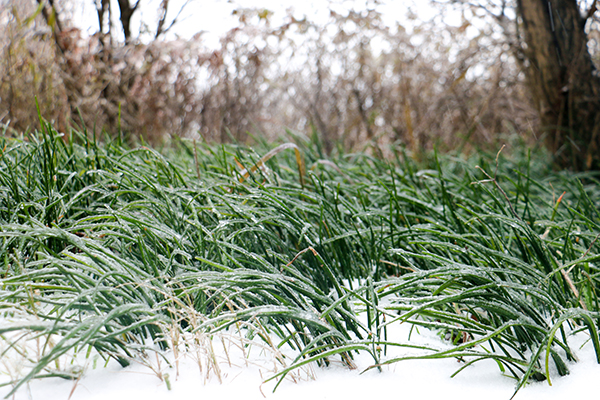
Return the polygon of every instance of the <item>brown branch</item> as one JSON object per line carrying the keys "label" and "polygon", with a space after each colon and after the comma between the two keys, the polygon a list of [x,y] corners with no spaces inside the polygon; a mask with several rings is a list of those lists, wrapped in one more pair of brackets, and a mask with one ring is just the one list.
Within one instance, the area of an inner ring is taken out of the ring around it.
{"label": "brown branch", "polygon": [[131,38],[131,19],[133,15],[138,8],[140,4],[140,0],[139,0],[132,7],[129,0],[118,0],[120,11],[120,19],[124,34],[126,42],[129,42]]}
{"label": "brown branch", "polygon": [[596,0],[594,0],[590,8],[586,14],[585,21],[586,21],[592,17],[598,9],[598,1]]}
{"label": "brown branch", "polygon": [[163,28],[166,21],[167,14],[169,2],[169,0],[162,0],[161,5],[159,11],[159,15],[160,15],[155,35],[155,39],[157,39],[163,32]]}
{"label": "brown branch", "polygon": [[359,114],[361,118],[366,129],[368,138],[372,139],[374,135],[369,122],[365,107],[365,105],[359,90],[357,88],[353,88],[353,93],[357,102]]}
{"label": "brown branch", "polygon": [[109,9],[109,0],[101,0],[100,5],[96,7],[98,17],[99,27],[99,33],[104,34],[103,28],[104,30],[105,15],[106,13]]}
{"label": "brown branch", "polygon": [[45,0],[37,0],[38,4],[43,5],[42,10],[42,14],[44,19],[50,28],[51,28],[53,37],[56,44],[61,53],[64,54],[66,50],[61,40],[60,41],[59,35],[62,31],[62,24],[59,17],[54,4],[54,0],[47,0],[50,10],[48,8]]}
{"label": "brown branch", "polygon": [[[157,33],[155,37],[156,39],[161,34],[167,33],[178,21],[179,23],[179,19],[184,10],[191,1],[192,0],[186,0],[186,2],[182,5],[174,19],[171,22],[167,28],[162,29],[160,33],[158,33],[158,29],[157,28]],[[165,15],[166,17],[166,13],[165,11]]]}

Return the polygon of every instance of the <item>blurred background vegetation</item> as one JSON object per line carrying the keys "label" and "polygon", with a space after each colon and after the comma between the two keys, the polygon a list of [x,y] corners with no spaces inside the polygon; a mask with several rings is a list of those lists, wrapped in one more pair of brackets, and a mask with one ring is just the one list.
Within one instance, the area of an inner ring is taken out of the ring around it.
{"label": "blurred background vegetation", "polygon": [[[385,155],[389,144],[400,143],[415,155],[434,148],[467,152],[477,149],[498,149],[505,143],[533,146],[547,145],[558,166],[579,170],[600,168],[599,78],[597,73],[599,24],[596,1],[519,0],[451,1],[437,5],[441,15],[451,7],[463,13],[459,26],[442,24],[442,17],[420,22],[411,11],[405,16],[412,28],[385,25],[374,0],[371,7],[344,10],[332,7],[326,23],[315,23],[309,15],[300,20],[291,12],[283,24],[273,23],[269,9],[239,7],[233,12],[239,23],[222,37],[217,48],[207,46],[200,32],[189,40],[166,34],[187,11],[184,6],[177,18],[166,18],[173,11],[168,0],[157,3],[129,0],[0,0],[0,120],[12,134],[38,128],[36,96],[41,114],[65,134],[74,126],[98,133],[105,132],[159,145],[174,136],[220,142],[233,141],[249,144],[257,138],[274,140],[287,130],[314,137],[325,153],[371,149],[375,155]],[[74,22],[73,10],[78,1],[93,3],[100,29],[90,35]],[[130,21],[145,7],[155,7],[157,20],[143,26],[143,32],[135,32]],[[536,48],[536,33],[532,30],[531,17],[552,34],[550,50]],[[585,48],[576,47],[568,16],[582,29]],[[580,62],[567,52],[585,53],[586,58]],[[570,14],[566,2],[580,12],[578,17]],[[544,58],[549,66],[557,66],[558,70],[544,69]],[[560,21],[562,31],[555,26]]]}

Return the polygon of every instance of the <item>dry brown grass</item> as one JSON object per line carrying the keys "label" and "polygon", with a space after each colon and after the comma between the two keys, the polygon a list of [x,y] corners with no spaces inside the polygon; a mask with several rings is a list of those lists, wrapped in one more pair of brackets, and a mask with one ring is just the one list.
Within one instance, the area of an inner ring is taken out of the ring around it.
{"label": "dry brown grass", "polygon": [[240,25],[223,38],[219,49],[207,49],[199,36],[191,40],[106,45],[107,39],[99,34],[85,38],[77,28],[63,28],[58,37],[62,50],[58,48],[44,19],[40,16],[25,20],[35,12],[35,2],[10,1],[17,6],[1,11],[0,116],[1,120],[20,132],[37,125],[35,101],[37,95],[42,115],[64,132],[73,122],[114,134],[120,131],[157,144],[173,135],[203,138],[210,141],[251,141],[254,134],[270,140],[282,134],[286,128],[307,134],[316,131],[326,153],[333,151],[338,144],[349,150],[373,146],[376,152],[385,152],[386,144],[399,141],[416,152],[436,146],[443,149],[469,149],[475,145],[497,148],[502,134],[516,133],[535,139],[530,133],[535,129],[537,118],[517,68],[502,40],[491,25],[474,34],[468,23],[461,27],[440,27],[433,22],[420,24],[410,35],[403,29],[392,29],[384,25],[377,13],[333,14],[326,27],[290,17],[284,26],[271,27],[255,10],[240,10]]}

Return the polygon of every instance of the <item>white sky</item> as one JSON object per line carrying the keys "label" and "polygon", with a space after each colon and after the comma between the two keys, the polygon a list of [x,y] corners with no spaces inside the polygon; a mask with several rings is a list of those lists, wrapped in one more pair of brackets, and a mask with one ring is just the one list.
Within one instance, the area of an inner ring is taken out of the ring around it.
{"label": "white sky", "polygon": [[[318,23],[327,21],[329,15],[328,4],[336,11],[342,12],[353,8],[359,10],[374,7],[374,2],[367,0],[334,0],[330,2],[323,0],[187,0],[187,4],[176,25],[171,31],[172,35],[177,35],[183,38],[188,39],[201,31],[205,32],[203,37],[207,45],[212,47],[217,45],[219,37],[238,24],[236,16],[231,15],[236,8],[265,8],[273,12],[271,19],[272,26],[276,26],[284,22],[287,15],[286,10],[291,9],[298,20],[306,16],[311,20]],[[436,11],[427,0],[383,0],[377,8],[381,13],[385,23],[393,27],[398,21],[404,25],[408,23],[405,17],[407,11],[410,6],[421,20],[427,20],[436,15]],[[79,21],[78,25],[91,35],[98,30],[97,19],[92,0],[75,0],[77,5],[75,13],[75,20]],[[156,12],[161,0],[142,0],[141,11],[135,14],[132,29],[133,33],[139,31],[141,21],[145,22],[151,30],[155,29],[157,19]],[[168,20],[172,20],[186,0],[170,0]],[[451,21],[460,21],[460,12],[450,12],[446,17]],[[113,9],[118,11],[118,5],[117,0],[111,0]]]}

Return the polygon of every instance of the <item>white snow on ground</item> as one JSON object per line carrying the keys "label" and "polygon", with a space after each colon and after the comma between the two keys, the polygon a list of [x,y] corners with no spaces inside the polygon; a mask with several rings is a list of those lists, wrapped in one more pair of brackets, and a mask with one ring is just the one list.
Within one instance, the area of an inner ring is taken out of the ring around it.
{"label": "white snow on ground", "polygon": [[[115,362],[93,366],[93,357],[88,358],[83,365],[86,372],[78,382],[55,378],[34,381],[20,389],[13,398],[17,400],[107,400],[232,399],[279,399],[283,400],[352,399],[368,399],[380,397],[431,399],[435,398],[468,400],[473,399],[508,400],[514,392],[515,380],[501,374],[494,361],[483,361],[468,368],[452,379],[451,374],[462,365],[456,359],[403,361],[383,368],[383,372],[373,370],[359,374],[373,362],[368,354],[360,354],[355,359],[358,369],[350,370],[339,363],[323,369],[313,365],[295,374],[297,384],[287,378],[273,394],[274,382],[262,383],[266,378],[272,376],[276,366],[272,351],[265,351],[256,346],[249,350],[249,356],[244,357],[236,341],[236,336],[226,334],[223,340],[213,339],[213,352],[219,361],[219,373],[212,370],[206,380],[206,351],[199,356],[203,369],[201,373],[193,351],[179,356],[178,368],[172,367],[152,355],[147,362],[156,372],[146,365],[136,364],[123,369]],[[600,367],[596,362],[593,347],[586,333],[580,333],[569,341],[580,362],[568,365],[572,374],[565,377],[552,376],[552,387],[545,382],[527,384],[516,396],[517,400],[581,398],[597,391]],[[439,347],[446,346],[434,333],[421,329],[420,334],[412,334],[411,343],[425,343]],[[410,327],[400,325],[388,335],[389,340],[406,341]],[[387,357],[402,355],[414,350],[398,348],[389,351]],[[0,394],[1,399],[10,391],[10,387],[1,387]],[[7,376],[0,374],[0,382],[7,382]],[[10,360],[3,359],[2,363],[8,366]]]}

